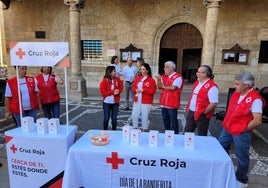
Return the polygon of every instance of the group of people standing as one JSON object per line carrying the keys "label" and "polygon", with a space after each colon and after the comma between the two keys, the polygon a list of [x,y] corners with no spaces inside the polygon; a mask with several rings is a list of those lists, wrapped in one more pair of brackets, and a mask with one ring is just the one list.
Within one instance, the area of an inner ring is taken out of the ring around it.
{"label": "group of people standing", "polygon": [[[107,130],[110,117],[112,121],[112,129],[116,131],[117,123],[117,117],[119,108],[120,96],[125,86],[126,98],[125,110],[130,110],[129,106],[130,96],[133,97],[133,102],[132,117],[133,127],[138,129],[138,119],[141,114],[142,120],[142,129],[148,129],[148,118],[152,102],[153,104],[153,98],[156,91],[156,85],[155,81],[152,77],[152,73],[149,64],[145,63],[143,59],[139,57],[140,66],[138,68],[132,64],[132,59],[129,57],[127,60],[127,65],[123,69],[123,71],[119,70],[115,62],[118,62],[118,57],[113,55],[110,65],[106,67],[105,74],[99,85],[100,92],[103,98],[103,110],[104,114],[103,127],[104,130]],[[124,79],[124,84],[119,76],[123,76],[125,80]]]}
{"label": "group of people standing", "polygon": [[43,116],[49,119],[52,118],[59,118],[60,114],[60,96],[59,92],[57,88],[57,84],[63,84],[62,78],[56,74],[52,72],[52,67],[47,66],[41,67],[41,73],[35,76],[27,76],[27,66],[16,66],[15,69],[18,69],[18,78],[14,77],[8,80],[7,81],[5,93],[5,119],[13,118],[17,126],[21,126],[21,117],[32,116],[36,122],[38,112],[43,113]]}
{"label": "group of people standing", "polygon": [[[100,84],[100,92],[103,98],[104,121],[103,128],[108,130],[108,124],[111,112],[112,116],[112,129],[116,130],[120,98],[124,85],[126,94],[125,110],[129,110],[129,97],[133,94],[132,124],[133,128],[138,128],[138,119],[141,115],[141,129],[148,129],[148,118],[156,89],[161,90],[159,101],[161,109],[163,124],[166,130],[173,130],[176,135],[179,131],[179,126],[177,117],[177,113],[180,106],[180,98],[184,83],[183,77],[176,71],[176,66],[174,62],[170,61],[165,62],[164,69],[164,74],[156,76],[156,81],[152,76],[151,67],[141,58],[137,59],[137,67],[133,65],[130,56],[127,60],[127,64],[122,71],[118,65],[118,56],[113,56],[111,65],[106,68],[105,76]],[[230,100],[225,117],[222,123],[223,128],[218,140],[228,154],[231,144],[234,144],[235,152],[238,161],[238,165],[236,171],[236,176],[239,187],[246,187],[248,182],[249,156],[249,150],[251,143],[252,130],[262,123],[262,112],[265,102],[254,87],[254,77],[249,73],[243,73],[234,77],[234,85],[235,91]],[[197,128],[197,135],[202,136],[207,136],[210,120],[213,116],[217,105],[219,101],[219,89],[217,85],[213,80],[214,76],[211,67],[207,65],[201,65],[196,72],[197,79],[192,86],[192,90],[187,103],[186,110],[186,124],[183,132],[194,132]],[[118,77],[123,76],[124,81]],[[116,63],[114,63],[114,59],[117,59]]]}

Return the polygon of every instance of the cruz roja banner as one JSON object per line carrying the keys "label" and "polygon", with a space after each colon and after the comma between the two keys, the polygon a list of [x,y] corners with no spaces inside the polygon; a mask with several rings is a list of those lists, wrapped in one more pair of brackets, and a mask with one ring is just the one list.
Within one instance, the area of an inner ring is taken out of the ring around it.
{"label": "cruz roja banner", "polygon": [[[66,112],[68,112],[68,100],[67,83],[68,83],[67,76],[67,69],[70,65],[70,61],[69,52],[68,42],[10,42],[10,51],[11,65],[16,66],[27,66],[36,67],[34,66],[40,67],[44,66],[57,67],[64,67],[65,86],[66,104]],[[69,124],[68,113],[67,113],[66,117],[66,121],[67,125]],[[18,68],[16,72],[18,79]],[[19,101],[21,101],[20,96],[19,97]],[[19,84],[18,89],[19,91]]]}
{"label": "cruz roja banner", "polygon": [[69,54],[68,43],[66,42],[11,42],[10,45],[10,49],[11,65],[16,66],[47,66],[56,67],[54,66],[63,67],[69,67]]}

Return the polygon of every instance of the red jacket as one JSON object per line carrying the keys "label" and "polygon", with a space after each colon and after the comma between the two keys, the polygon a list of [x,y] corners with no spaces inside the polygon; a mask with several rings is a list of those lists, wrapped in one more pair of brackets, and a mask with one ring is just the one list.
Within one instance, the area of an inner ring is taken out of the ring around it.
{"label": "red jacket", "polygon": [[57,88],[57,83],[55,80],[55,75],[49,75],[48,80],[46,83],[43,76],[43,74],[40,74],[36,76],[37,81],[38,81],[37,85],[39,89],[39,93],[41,102],[43,104],[59,102],[60,100],[60,96],[59,92]]}
{"label": "red jacket", "polygon": [[[177,109],[180,107],[180,99],[181,93],[183,86],[183,79],[182,79],[182,83],[181,87],[174,90],[170,90],[162,89],[159,100],[161,106],[162,105],[170,108]],[[174,80],[180,77],[182,78],[183,77],[178,73],[176,72],[170,79],[168,75],[164,75],[161,77],[164,85],[167,86],[172,86]]]}
{"label": "red jacket", "polygon": [[[7,82],[10,88],[12,95],[12,96],[9,100],[9,109],[12,113],[16,114],[20,114],[19,104],[18,87],[17,82],[17,78],[16,77],[9,79]],[[33,77],[25,76],[25,78],[29,94],[30,101],[31,107],[31,109],[34,109],[38,107],[38,102],[35,90],[35,82]]]}
{"label": "red jacket", "polygon": [[[156,92],[156,84],[154,79],[150,76],[149,76],[143,81],[142,86],[142,99],[141,103],[144,104],[151,104],[153,103],[153,99],[154,95]],[[138,97],[136,95],[136,89],[138,89],[138,84],[141,80],[144,77],[142,76],[137,76],[134,81],[132,85],[132,89],[134,97],[134,102],[136,102],[138,101]]]}
{"label": "red jacket", "polygon": [[255,99],[261,99],[262,101],[262,97],[259,94],[254,88],[253,90],[249,92],[243,100],[238,104],[237,103],[239,99],[240,95],[240,93],[236,92],[233,93],[230,99],[230,100],[226,114],[223,122],[223,126],[230,134],[239,135],[246,130],[248,123],[253,119],[253,115],[251,111],[251,106]]}
{"label": "red jacket", "polygon": [[[196,108],[195,112],[194,113],[194,119],[196,120],[200,118],[201,114],[202,114],[206,111],[205,110],[210,103],[209,102],[208,93],[211,88],[215,86],[217,86],[214,82],[214,81],[210,79],[202,86],[197,95]],[[195,81],[192,88],[192,92],[191,96],[188,101],[187,104],[186,111],[189,111],[189,107],[191,99],[192,98],[194,89],[196,88],[199,82],[198,80],[196,81]],[[215,110],[212,111],[205,116],[208,118],[212,118]]]}
{"label": "red jacket", "polygon": [[[100,92],[102,97],[104,101],[106,97],[111,96],[109,95],[114,95],[114,96],[115,101],[115,103],[119,103],[120,101],[120,94],[122,93],[123,89],[123,84],[122,80],[118,77],[116,77],[112,80],[114,80],[114,89],[113,91],[111,88],[112,84],[111,80],[107,78],[103,78],[99,85]],[[116,95],[113,94],[115,89],[119,89],[119,93]]]}

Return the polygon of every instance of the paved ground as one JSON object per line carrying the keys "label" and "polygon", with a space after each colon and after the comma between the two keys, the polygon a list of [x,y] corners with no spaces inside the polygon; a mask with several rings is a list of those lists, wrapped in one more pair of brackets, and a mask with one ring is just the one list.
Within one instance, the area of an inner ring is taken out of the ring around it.
{"label": "paved ground", "polygon": [[[69,102],[68,108],[69,110],[68,117],[69,124],[78,125],[77,139],[88,130],[91,129],[102,129],[102,119],[103,115],[102,110],[102,106],[100,101],[100,97],[96,88],[88,88],[88,93],[89,97],[84,98],[83,102],[77,103]],[[251,161],[249,175],[250,178],[249,187],[254,188],[264,188],[268,187],[268,177],[267,179],[268,171],[268,124],[264,123],[262,126],[258,127],[254,133],[252,140],[252,146],[250,151],[251,155]],[[8,188],[9,186],[8,172],[6,160],[6,153],[4,141],[4,131],[13,128],[13,122],[4,120],[4,116],[3,111],[4,107],[0,105],[0,162],[4,164],[0,169],[0,188]],[[161,118],[161,114],[158,103],[159,91],[155,97],[154,104],[149,118],[150,120],[150,124],[149,128],[155,130],[164,131]],[[189,95],[190,89],[189,87],[185,87],[182,96],[182,106],[178,113],[178,118],[180,122],[180,133],[183,129],[183,125],[185,125],[185,107],[186,101]],[[221,121],[213,117],[211,121],[209,130],[211,136],[218,137],[221,130]],[[122,102],[118,118],[118,130],[128,121],[131,111],[123,111],[123,102]],[[227,94],[220,94],[220,103],[218,106],[217,111],[221,111],[225,110]],[[64,98],[61,104],[61,121],[64,125],[66,122],[66,108]],[[236,158],[232,153],[231,156],[235,164],[236,162]],[[124,102],[124,95],[122,95],[122,99]]]}

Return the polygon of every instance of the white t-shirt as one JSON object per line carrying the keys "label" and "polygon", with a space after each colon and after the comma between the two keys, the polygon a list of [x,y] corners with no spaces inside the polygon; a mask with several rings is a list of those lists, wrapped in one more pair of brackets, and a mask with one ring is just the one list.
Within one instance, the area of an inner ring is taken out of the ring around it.
{"label": "white t-shirt", "polygon": [[[196,106],[197,96],[199,92],[202,87],[208,80],[204,81],[206,82],[201,83],[199,82],[195,89],[194,88],[193,94],[191,99],[189,108],[191,111],[195,111],[196,110]],[[217,87],[215,86],[214,86],[210,88],[208,92],[208,98],[210,103],[218,103],[219,97],[219,91]]]}
{"label": "white t-shirt", "polygon": [[[22,108],[25,110],[29,110],[31,109],[29,93],[27,86],[26,79],[24,78],[19,78],[19,85],[21,93]],[[9,84],[7,82],[6,86],[5,97],[12,97],[12,95]],[[35,91],[38,92],[38,88],[35,80],[34,79],[35,83]]]}
{"label": "white t-shirt", "polygon": [[[109,95],[111,96],[107,96],[104,100],[104,102],[110,104],[114,104],[115,102],[114,95]],[[114,90],[114,80],[112,80],[111,90]]]}

